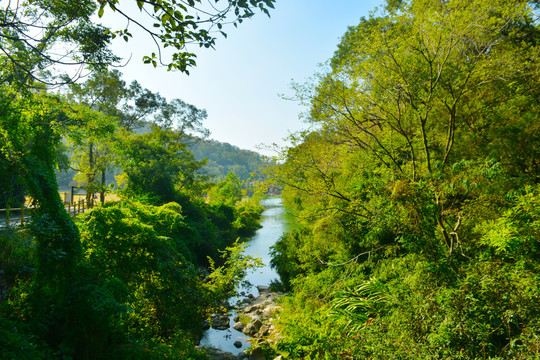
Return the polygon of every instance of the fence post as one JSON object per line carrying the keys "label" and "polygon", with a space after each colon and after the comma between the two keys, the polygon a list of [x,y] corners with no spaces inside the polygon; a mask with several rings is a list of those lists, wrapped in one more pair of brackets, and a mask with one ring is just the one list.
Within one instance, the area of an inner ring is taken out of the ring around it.
{"label": "fence post", "polygon": [[20,219],[21,227],[25,226],[24,225],[24,210],[25,208],[24,203],[21,208],[21,215]]}
{"label": "fence post", "polygon": [[10,209],[9,206],[6,210],[6,223],[9,228],[10,222]]}

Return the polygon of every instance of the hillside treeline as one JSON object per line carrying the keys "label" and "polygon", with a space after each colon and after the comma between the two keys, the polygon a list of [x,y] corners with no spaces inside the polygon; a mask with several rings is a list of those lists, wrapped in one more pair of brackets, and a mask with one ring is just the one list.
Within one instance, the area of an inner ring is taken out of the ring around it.
{"label": "hillside treeline", "polygon": [[310,129],[290,137],[294,145],[283,153],[284,164],[276,169],[276,180],[284,186],[283,198],[299,224],[274,246],[274,264],[290,292],[279,321],[282,337],[274,350],[290,359],[537,359],[540,355],[540,132],[540,71],[540,33],[536,1],[415,0],[386,2],[383,9],[348,29],[328,65],[311,84],[296,85],[297,96],[309,106]]}
{"label": "hillside treeline", "polygon": [[195,159],[200,160],[206,159],[207,160],[202,169],[216,180],[222,180],[231,172],[238,176],[241,181],[247,180],[255,176],[259,180],[264,177],[260,171],[266,166],[270,164],[269,159],[264,158],[257,152],[241,149],[233,145],[213,140],[204,140],[196,141],[189,145],[189,150],[193,152]]}

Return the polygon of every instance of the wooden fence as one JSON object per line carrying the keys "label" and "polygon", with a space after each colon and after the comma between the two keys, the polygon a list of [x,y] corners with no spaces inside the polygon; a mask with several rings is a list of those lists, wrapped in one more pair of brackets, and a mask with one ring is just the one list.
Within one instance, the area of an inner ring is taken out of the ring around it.
{"label": "wooden fence", "polygon": [[[32,216],[35,211],[35,207],[31,206],[27,207],[17,208],[0,209],[0,227],[4,227],[15,224],[15,227],[19,225],[23,228],[26,223],[28,223]],[[77,201],[73,203],[72,202],[64,203],[65,208],[68,213],[73,218],[94,206],[94,198],[88,203],[85,198],[82,198]]]}

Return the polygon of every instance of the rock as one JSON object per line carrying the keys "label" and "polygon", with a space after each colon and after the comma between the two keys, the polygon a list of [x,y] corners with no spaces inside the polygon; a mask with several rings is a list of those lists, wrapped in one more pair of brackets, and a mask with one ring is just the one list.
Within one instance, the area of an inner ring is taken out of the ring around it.
{"label": "rock", "polygon": [[283,356],[281,355],[280,355],[275,358],[273,359],[276,360],[283,360]]}
{"label": "rock", "polygon": [[201,349],[205,351],[208,357],[214,360],[236,360],[237,358],[234,354],[211,347],[201,347]]}
{"label": "rock", "polygon": [[230,321],[228,316],[226,315],[212,315],[212,328],[216,329],[217,330],[225,330],[229,328],[230,326]]}
{"label": "rock", "polygon": [[249,354],[248,350],[245,350],[241,352],[237,355],[236,359],[239,360],[245,360],[249,359]]}
{"label": "rock", "polygon": [[260,309],[260,305],[251,305],[253,306],[249,306],[244,309],[244,313],[250,313],[256,311]]}
{"label": "rock", "polygon": [[268,292],[269,290],[269,286],[257,285],[259,286],[256,286],[259,292],[259,293]]}
{"label": "rock", "polygon": [[259,347],[258,347],[254,349],[253,350],[250,355],[249,360],[266,360],[263,350]]}
{"label": "rock", "polygon": [[234,329],[241,332],[244,330],[245,326],[244,324],[240,322],[236,322],[233,326],[233,330]]}
{"label": "rock", "polygon": [[233,321],[235,322],[239,322],[240,320],[240,315],[238,314],[234,316]]}
{"label": "rock", "polygon": [[269,334],[269,330],[270,330],[269,326],[265,325],[262,325],[259,330],[260,337],[261,336],[267,336]]}
{"label": "rock", "polygon": [[241,297],[242,296],[245,296],[246,295],[244,291],[240,292]]}
{"label": "rock", "polygon": [[258,319],[253,322],[253,326],[258,330],[262,327],[263,324],[261,320],[259,319]]}
{"label": "rock", "polygon": [[248,294],[248,296],[246,296],[250,299],[253,299],[254,297],[254,295],[252,294]]}
{"label": "rock", "polygon": [[205,320],[203,323],[203,330],[207,330],[210,329],[210,324],[208,320]]}
{"label": "rock", "polygon": [[248,326],[247,324],[243,330],[243,333],[246,335],[251,336],[257,333],[258,329],[254,326],[254,323],[249,323]]}
{"label": "rock", "polygon": [[240,341],[235,341],[233,345],[238,348],[241,348],[242,346],[242,342]]}

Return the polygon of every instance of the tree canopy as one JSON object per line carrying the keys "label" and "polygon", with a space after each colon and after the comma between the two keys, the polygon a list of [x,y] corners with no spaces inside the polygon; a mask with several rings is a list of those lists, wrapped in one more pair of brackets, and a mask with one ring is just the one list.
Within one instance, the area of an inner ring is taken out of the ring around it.
{"label": "tree canopy", "polygon": [[540,34],[533,3],[524,1],[451,1],[415,0],[387,2],[386,12],[363,20],[347,30],[327,68],[317,75],[314,83],[296,86],[298,97],[310,107],[307,116],[312,128],[291,137],[294,145],[283,153],[283,165],[276,167],[276,179],[284,187],[283,198],[301,224],[274,246],[274,264],[294,294],[282,317],[285,339],[277,348],[293,357],[380,358],[471,358],[520,358],[535,357],[529,350],[539,344],[530,335],[538,329],[538,286],[529,287],[539,273],[539,237],[529,231],[538,221],[537,212],[524,209],[538,201],[539,142],[538,101],[538,59]]}
{"label": "tree canopy", "polygon": [[[132,36],[129,26],[138,26],[156,43],[156,50],[145,56],[143,61],[156,67],[160,65],[166,66],[168,70],[179,70],[189,74],[189,68],[195,65],[195,52],[189,45],[214,47],[217,33],[227,36],[223,29],[224,24],[231,23],[236,26],[245,19],[254,15],[254,11],[258,9],[269,15],[268,9],[274,7],[275,0],[248,0],[207,1],[200,0],[178,1],[133,1],[121,4],[118,0],[97,1],[85,0],[75,2],[60,0],[44,0],[30,1],[26,0],[14,2],[8,1],[0,15],[0,62],[2,66],[0,80],[25,84],[35,81],[52,85],[65,83],[79,78],[87,65],[92,69],[102,69],[121,60],[108,49],[113,38],[120,37],[128,42]],[[106,11],[113,13],[117,20],[125,19],[127,24],[125,28],[117,29],[108,29],[92,20],[96,13],[100,18]],[[131,3],[138,8],[139,16],[134,16],[129,10]],[[167,48],[172,49],[171,58],[166,58],[162,51]],[[75,67],[66,78],[65,67]]]}

